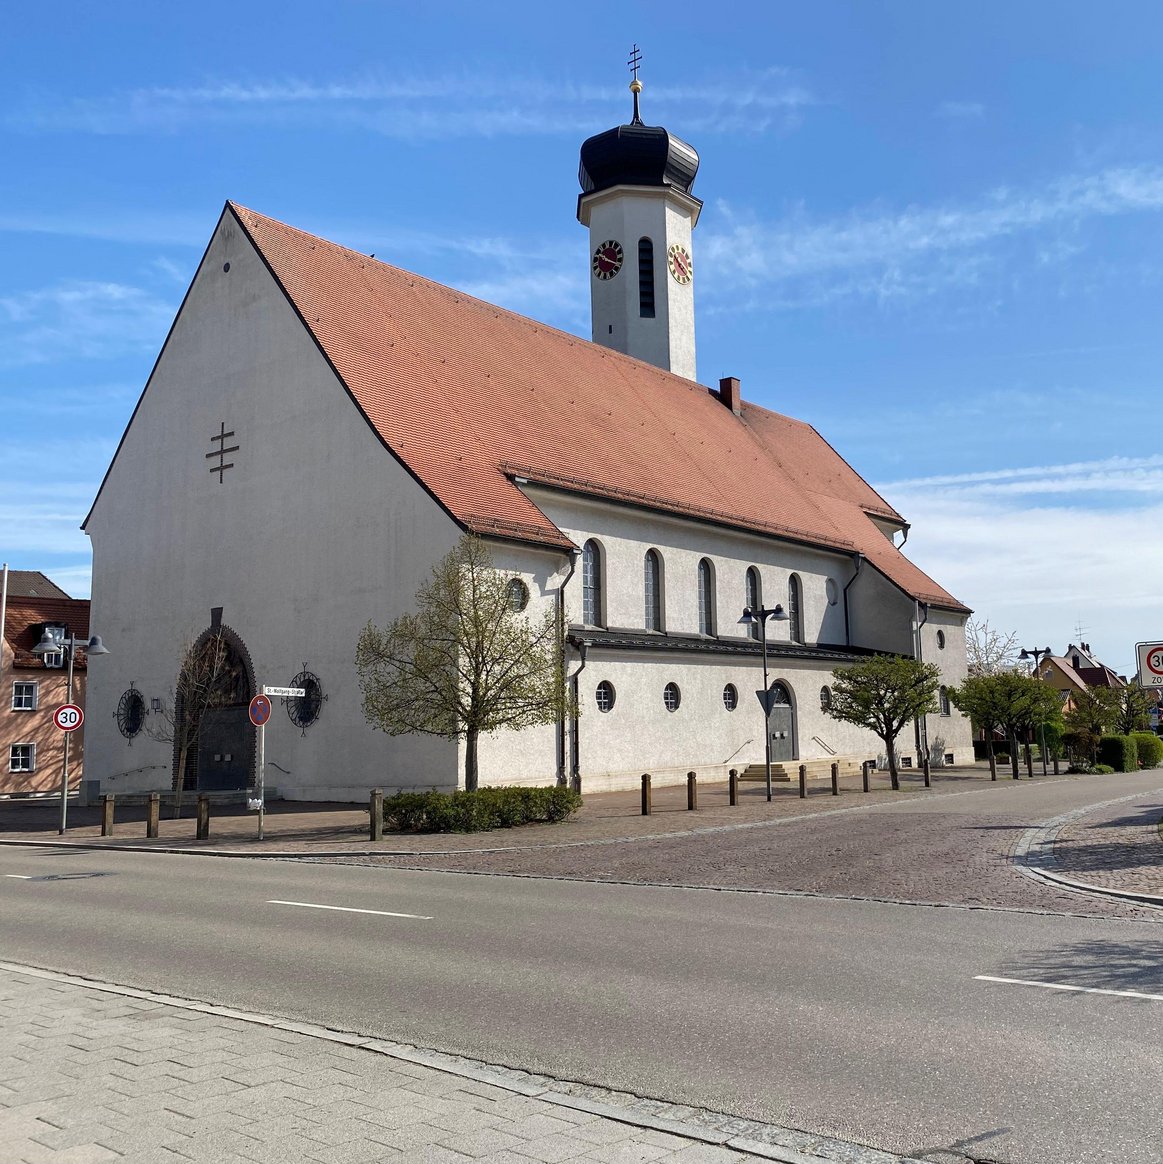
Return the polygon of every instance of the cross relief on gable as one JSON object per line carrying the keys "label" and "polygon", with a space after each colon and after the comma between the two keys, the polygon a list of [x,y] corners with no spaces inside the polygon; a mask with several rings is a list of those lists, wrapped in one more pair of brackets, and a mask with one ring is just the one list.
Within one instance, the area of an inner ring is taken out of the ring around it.
{"label": "cross relief on gable", "polygon": [[227,455],[237,452],[240,447],[237,443],[228,447],[226,441],[236,435],[234,430],[226,430],[224,423],[220,421],[220,432],[211,437],[211,444],[217,443],[218,447],[205,454],[205,458],[209,460],[217,459],[217,463],[210,466],[211,474],[217,473],[219,477],[219,483],[222,483],[225,471],[234,467],[234,462],[226,462]]}

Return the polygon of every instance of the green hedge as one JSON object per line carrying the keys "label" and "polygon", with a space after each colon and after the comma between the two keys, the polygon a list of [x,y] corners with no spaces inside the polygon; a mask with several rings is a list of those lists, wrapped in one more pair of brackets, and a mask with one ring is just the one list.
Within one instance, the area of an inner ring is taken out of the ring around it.
{"label": "green hedge", "polygon": [[1124,735],[1105,735],[1100,738],[1098,750],[1098,763],[1111,766],[1117,772],[1130,772],[1138,770],[1138,754],[1136,742],[1133,737]]}
{"label": "green hedge", "polygon": [[1137,732],[1131,735],[1136,743],[1139,763],[1144,768],[1157,768],[1163,760],[1163,740],[1151,732]]}
{"label": "green hedge", "polygon": [[383,810],[385,827],[396,830],[424,832],[471,832],[510,827],[537,822],[558,822],[567,818],[581,806],[581,796],[568,787],[486,787],[473,791],[401,793],[384,800]]}

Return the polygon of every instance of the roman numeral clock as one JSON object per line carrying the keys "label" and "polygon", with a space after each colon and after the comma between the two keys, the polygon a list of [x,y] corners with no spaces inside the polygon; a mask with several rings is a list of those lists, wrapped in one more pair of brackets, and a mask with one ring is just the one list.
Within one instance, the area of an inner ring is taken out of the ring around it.
{"label": "roman numeral clock", "polygon": [[592,263],[593,274],[598,279],[604,281],[614,278],[622,268],[624,257],[623,249],[620,243],[615,240],[609,240],[601,243],[594,252]]}

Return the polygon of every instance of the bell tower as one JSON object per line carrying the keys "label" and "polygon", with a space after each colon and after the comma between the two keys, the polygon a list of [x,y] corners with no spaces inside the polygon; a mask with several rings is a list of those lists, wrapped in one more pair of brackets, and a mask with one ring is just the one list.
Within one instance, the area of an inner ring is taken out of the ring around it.
{"label": "bell tower", "polygon": [[643,86],[637,75],[641,57],[635,45],[629,63],[632,72],[633,120],[585,140],[580,151],[578,221],[589,229],[593,341],[633,356],[692,380],[696,379],[694,311],[694,269],[690,238],[703,204],[691,192],[700,160],[695,149],[663,128],[644,125],[639,111]]}

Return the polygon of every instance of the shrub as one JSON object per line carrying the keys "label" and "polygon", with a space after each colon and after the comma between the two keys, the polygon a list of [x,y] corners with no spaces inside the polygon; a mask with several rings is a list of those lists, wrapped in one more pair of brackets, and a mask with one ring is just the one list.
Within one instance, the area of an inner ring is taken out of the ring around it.
{"label": "shrub", "polygon": [[996,764],[1000,766],[1011,764],[1011,758],[1009,754],[1002,752],[995,753],[994,759]]}
{"label": "shrub", "polygon": [[472,832],[498,828],[507,828],[535,822],[558,822],[567,818],[581,806],[581,796],[570,788],[552,787],[517,788],[486,787],[472,791],[400,793],[384,801],[384,826],[401,831],[438,832]]}
{"label": "shrub", "polygon": [[1102,765],[1109,765],[1113,771],[1120,772],[1138,771],[1138,757],[1136,741],[1132,737],[1124,735],[1105,735],[1100,738],[1097,755],[1098,762]]}
{"label": "shrub", "polygon": [[1099,763],[1093,766],[1093,773],[1102,775],[1105,774],[1112,774],[1116,771],[1114,768],[1108,765]]}
{"label": "shrub", "polygon": [[1131,735],[1136,743],[1139,763],[1144,768],[1153,768],[1159,766],[1163,759],[1163,742],[1155,734],[1148,732],[1136,732]]}

